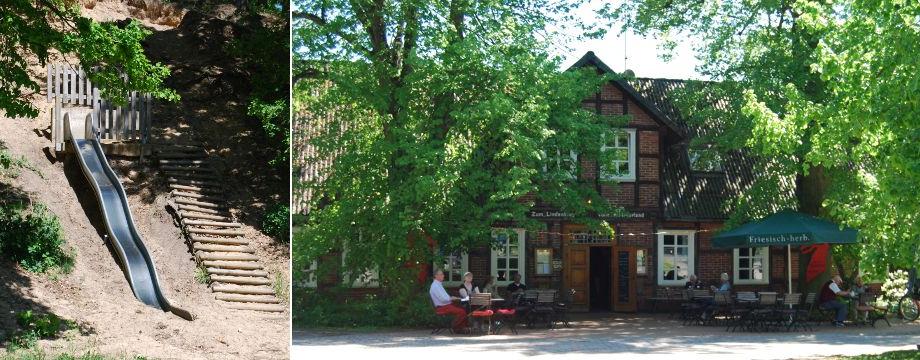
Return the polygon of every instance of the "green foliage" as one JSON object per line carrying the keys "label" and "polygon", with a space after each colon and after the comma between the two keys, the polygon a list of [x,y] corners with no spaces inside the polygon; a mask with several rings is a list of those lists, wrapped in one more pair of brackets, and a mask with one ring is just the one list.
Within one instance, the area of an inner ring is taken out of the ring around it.
{"label": "green foliage", "polygon": [[[33,1],[23,0],[6,1],[0,9],[0,68],[5,69],[0,74],[0,107],[8,117],[26,116],[35,118],[39,111],[32,106],[28,94],[38,92],[41,86],[29,74],[28,65],[31,58],[36,58],[44,65],[52,52],[58,51],[68,56],[76,56],[83,68],[91,70],[89,76],[105,95],[115,101],[124,101],[128,90],[148,92],[155,97],[168,100],[177,100],[178,96],[174,91],[164,88],[163,79],[170,74],[166,66],[151,63],[144,54],[140,42],[148,33],[133,22],[122,28],[112,23],[101,24],[81,16],[77,3],[66,0]],[[122,80],[121,75],[128,75],[128,82]]]}
{"label": "green foliage", "polygon": [[369,295],[357,298],[347,298],[343,301],[341,297],[328,294],[319,295],[311,290],[300,290],[294,294],[296,299],[301,299],[301,305],[293,307],[293,322],[295,327],[307,328],[324,327],[374,328],[397,327],[424,327],[433,323],[437,320],[428,298],[427,292],[416,292],[408,299],[397,299],[386,296]]}
{"label": "green foliage", "polygon": [[195,272],[194,277],[196,281],[197,282],[201,284],[206,284],[210,282],[210,276],[205,267],[201,266],[200,266],[196,268]]}
{"label": "green foliage", "polygon": [[601,135],[622,119],[601,118],[582,108],[581,100],[595,93],[606,79],[591,69],[560,72],[560,60],[549,55],[554,40],[566,41],[551,30],[565,25],[578,1],[548,4],[542,1],[450,2],[407,1],[394,1],[382,7],[371,1],[294,2],[295,107],[303,122],[312,127],[311,142],[318,154],[303,161],[314,164],[336,154],[327,178],[320,182],[294,184],[298,189],[310,188],[315,195],[310,213],[292,246],[294,266],[300,270],[332,249],[347,251],[344,274],[358,274],[367,269],[378,269],[381,284],[395,300],[406,295],[392,289],[415,280],[399,264],[431,263],[436,255],[428,246],[428,237],[447,253],[491,245],[491,227],[500,223],[535,229],[544,226],[526,215],[539,202],[576,215],[574,220],[603,228],[595,214],[611,214],[618,209],[599,196],[595,184],[571,179],[567,168],[555,165],[547,153],[576,151],[581,158],[601,160]]}
{"label": "green foliage", "polygon": [[[250,29],[228,47],[228,53],[243,60],[250,74],[251,83],[253,87],[247,108],[247,114],[258,120],[268,141],[267,145],[274,151],[274,157],[270,162],[273,166],[287,171],[289,164],[290,133],[289,128],[290,120],[289,86],[290,82],[289,71],[289,29],[287,21],[269,22],[253,22]],[[255,3],[256,8],[270,7],[277,10],[278,2],[273,1]],[[287,19],[286,12],[283,19]]]}
{"label": "green foliage", "polygon": [[16,332],[7,340],[11,351],[15,351],[20,348],[32,348],[39,339],[55,338],[61,332],[74,328],[77,325],[72,321],[62,319],[56,315],[51,313],[45,314],[37,314],[30,310],[16,313],[16,319],[20,329]]}
{"label": "green foliage", "polygon": [[888,266],[907,267],[920,262],[920,202],[915,189],[920,180],[920,85],[916,75],[920,70],[916,55],[920,47],[920,2],[896,0],[855,0],[747,1],[644,0],[626,2],[618,7],[608,6],[603,14],[624,22],[624,28],[646,35],[687,34],[699,41],[700,73],[718,82],[701,84],[683,96],[682,112],[701,124],[721,125],[721,131],[706,135],[702,141],[716,144],[721,150],[741,150],[758,159],[763,177],[735,202],[737,209],[730,224],[771,212],[790,190],[797,191],[793,207],[859,229],[861,242],[856,246],[861,269],[879,277],[887,272]]}
{"label": "green foliage", "polygon": [[261,226],[262,232],[272,237],[278,241],[284,243],[290,242],[290,209],[288,205],[279,203],[269,208],[264,215]]}
{"label": "green foliage", "polygon": [[29,207],[15,203],[1,203],[0,208],[0,255],[17,262],[28,271],[42,273],[54,270],[69,272],[73,264],[73,255],[64,249],[64,240],[59,221],[56,216],[39,203]]}
{"label": "green foliage", "polygon": [[288,286],[284,279],[284,275],[280,272],[276,272],[273,277],[272,286],[273,291],[276,297],[286,303],[288,298]]}

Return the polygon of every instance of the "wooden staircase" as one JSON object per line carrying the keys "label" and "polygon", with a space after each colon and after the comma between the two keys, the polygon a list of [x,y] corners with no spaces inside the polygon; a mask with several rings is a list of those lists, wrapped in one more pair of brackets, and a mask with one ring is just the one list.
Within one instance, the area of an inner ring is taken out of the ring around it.
{"label": "wooden staircase", "polygon": [[198,147],[171,147],[154,151],[160,169],[166,176],[170,193],[170,201],[183,231],[199,265],[205,268],[210,278],[210,286],[216,298],[228,308],[269,312],[284,312],[285,308],[272,289],[272,281],[245,236],[240,223],[235,222],[223,197],[222,183],[217,173],[210,165],[207,152]]}

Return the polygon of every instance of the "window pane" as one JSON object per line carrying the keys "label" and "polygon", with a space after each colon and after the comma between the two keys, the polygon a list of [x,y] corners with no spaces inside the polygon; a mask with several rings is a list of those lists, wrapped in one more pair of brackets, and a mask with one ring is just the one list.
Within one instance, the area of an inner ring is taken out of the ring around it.
{"label": "window pane", "polygon": [[674,254],[674,247],[665,247],[663,250],[664,255],[669,256],[673,256]]}
{"label": "window pane", "polygon": [[685,247],[677,247],[676,250],[677,255],[683,257],[685,257],[687,254],[687,248]]}
{"label": "window pane", "polygon": [[685,235],[678,235],[677,237],[676,235],[678,245],[687,245],[687,236]]}
{"label": "window pane", "polygon": [[739,279],[746,280],[750,279],[750,270],[739,270]]}
{"label": "window pane", "polygon": [[617,171],[619,175],[628,175],[629,173],[629,164],[626,162],[620,162],[618,166]]}
{"label": "window pane", "polygon": [[624,131],[622,131],[618,133],[618,144],[616,144],[620,147],[628,147],[629,145],[629,133]]}
{"label": "window pane", "polygon": [[740,258],[739,261],[739,268],[742,269],[750,268],[750,259],[748,258]]}
{"label": "window pane", "polygon": [[613,154],[613,160],[625,161],[629,161],[628,154],[628,149],[624,148],[618,148]]}
{"label": "window pane", "polygon": [[507,259],[505,258],[498,258],[497,261],[497,268],[499,269],[503,269],[507,268]]}
{"label": "window pane", "polygon": [[664,235],[664,244],[667,245],[673,245],[674,243],[674,236],[672,235]]}
{"label": "window pane", "polygon": [[518,267],[518,259],[516,258],[512,258],[508,261],[510,261],[510,265],[509,267],[513,269],[517,269]]}
{"label": "window pane", "polygon": [[512,279],[513,281],[515,274],[516,276],[519,272],[516,270],[512,270],[510,273],[510,279]]}
{"label": "window pane", "polygon": [[518,250],[518,246],[510,246],[509,248],[510,256],[515,257],[516,257],[519,255]]}
{"label": "window pane", "polygon": [[754,270],[753,271],[753,279],[759,280],[763,280],[764,279],[764,275],[762,270],[760,269],[756,269]]}
{"label": "window pane", "polygon": [[507,272],[504,270],[498,270],[497,273],[496,280],[499,281],[509,281],[508,277],[506,276]]}
{"label": "window pane", "polygon": [[750,248],[740,248],[739,251],[739,256],[749,256],[750,250]]}

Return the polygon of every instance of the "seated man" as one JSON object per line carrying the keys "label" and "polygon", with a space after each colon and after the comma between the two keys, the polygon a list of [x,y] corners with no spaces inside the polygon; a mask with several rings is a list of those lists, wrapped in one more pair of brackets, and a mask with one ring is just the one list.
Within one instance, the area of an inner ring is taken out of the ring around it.
{"label": "seated man", "polygon": [[465,332],[467,325],[467,315],[464,309],[451,302],[460,298],[450,296],[444,288],[442,283],[444,278],[444,274],[442,270],[437,270],[434,275],[434,280],[431,285],[429,293],[435,308],[435,312],[439,315],[453,315],[454,319],[452,326],[454,333],[461,333]]}
{"label": "seated man", "polygon": [[506,287],[509,294],[513,294],[518,291],[525,291],[527,290],[527,286],[525,284],[521,283],[521,277],[520,273],[516,273],[514,276],[514,281]]}
{"label": "seated man", "polygon": [[843,282],[841,277],[837,275],[827,282],[822,288],[819,295],[819,303],[822,309],[837,311],[836,312],[834,323],[835,327],[843,327],[848,311],[847,305],[837,299],[837,296],[848,296],[849,292],[841,290],[839,286]]}

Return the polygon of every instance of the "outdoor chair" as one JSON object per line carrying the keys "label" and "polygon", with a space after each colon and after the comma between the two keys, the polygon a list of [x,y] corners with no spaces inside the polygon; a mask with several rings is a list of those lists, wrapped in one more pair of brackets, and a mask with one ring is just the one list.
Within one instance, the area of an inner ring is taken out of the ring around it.
{"label": "outdoor chair", "polygon": [[818,301],[816,293],[809,293],[806,297],[805,303],[809,305],[809,318],[810,322],[816,325],[820,325],[820,323],[825,322],[832,323],[834,318],[834,313],[821,307]]}
{"label": "outdoor chair", "polygon": [[554,328],[555,319],[555,311],[554,307],[556,295],[556,290],[539,290],[537,299],[532,311],[529,324],[532,327],[537,317],[541,318],[546,323],[548,328]]}
{"label": "outdoor chair", "polygon": [[523,293],[519,292],[510,295],[510,299],[507,299],[504,308],[494,309],[495,313],[494,318],[496,319],[495,323],[494,333],[497,334],[507,325],[513,334],[517,334],[516,327],[521,314],[518,310],[519,305],[523,297]]}
{"label": "outdoor chair", "polygon": [[726,327],[726,331],[732,330],[730,331],[750,329],[753,319],[753,312],[758,305],[759,300],[754,292],[736,292],[735,301]]}
{"label": "outdoor chair", "polygon": [[668,318],[673,318],[674,315],[680,307],[673,304],[682,304],[684,301],[684,296],[686,292],[678,290],[666,288],[668,296]]}
{"label": "outdoor chair", "polygon": [[726,322],[730,321],[732,314],[733,305],[729,291],[717,291],[713,294],[714,298],[714,302],[715,306],[711,315],[708,319],[704,319],[704,325],[710,325],[717,324],[720,318],[721,319]]}
{"label": "outdoor chair", "polygon": [[431,324],[432,329],[430,334],[440,334],[445,328],[453,335],[452,323],[453,319],[453,315],[449,314],[437,314],[437,308],[432,300],[429,296],[429,302],[432,306],[432,310],[435,314],[434,320]]}
{"label": "outdoor chair", "polygon": [[660,287],[656,289],[655,296],[648,298],[652,303],[652,311],[653,313],[657,312],[660,303],[667,303],[671,299],[669,295],[669,289],[666,287]]}
{"label": "outdoor chair", "polygon": [[786,331],[792,331],[799,327],[804,330],[808,330],[807,319],[803,319],[800,315],[801,313],[802,293],[791,293],[784,296],[781,308],[777,310],[776,316],[779,324],[786,323]]}
{"label": "outdoor chair", "polygon": [[681,319],[684,326],[696,323],[701,323],[701,319],[705,306],[699,302],[699,299],[693,295],[695,295],[696,290],[686,290],[681,293],[683,294],[681,306],[682,311],[681,314]]}
{"label": "outdoor chair", "polygon": [[569,289],[569,291],[565,293],[562,299],[554,304],[555,316],[558,321],[562,322],[564,327],[569,328],[570,326],[568,315],[569,307],[573,300],[576,293],[576,289]]}
{"label": "outdoor chair", "polygon": [[[470,298],[470,305],[472,310],[468,316],[473,320],[480,321],[486,321],[488,324],[488,334],[492,329],[492,320],[494,312],[491,308],[491,293],[473,293]],[[469,322],[471,329],[472,334],[472,321]]]}
{"label": "outdoor chair", "polygon": [[808,331],[812,331],[812,325],[814,322],[815,316],[814,318],[813,312],[815,311],[817,295],[816,293],[807,293],[805,298],[800,307],[797,313],[797,317],[803,324]]}
{"label": "outdoor chair", "polygon": [[874,327],[877,321],[882,320],[890,327],[892,327],[887,317],[889,312],[889,307],[886,305],[880,305],[877,303],[878,297],[874,294],[862,294],[860,297],[860,303],[856,306],[857,314],[857,318],[861,312],[866,312],[867,314],[864,322]]}
{"label": "outdoor chair", "polygon": [[760,292],[759,296],[758,309],[753,311],[753,317],[751,325],[751,330],[754,331],[760,330],[761,331],[766,331],[770,330],[774,320],[773,316],[775,313],[778,296],[777,292]]}

